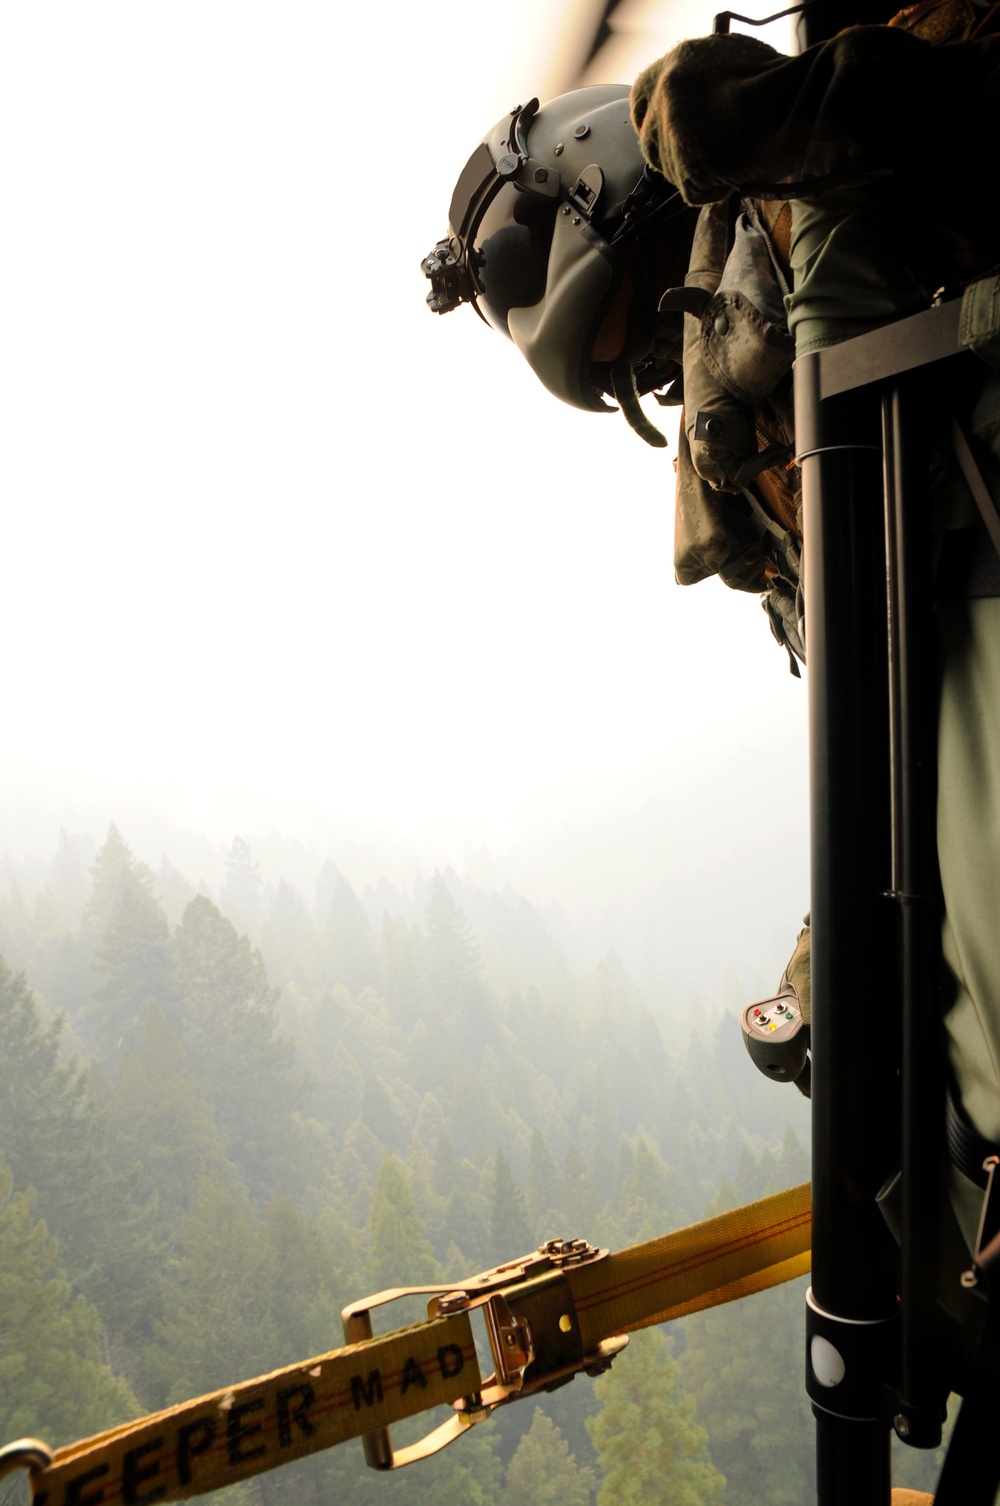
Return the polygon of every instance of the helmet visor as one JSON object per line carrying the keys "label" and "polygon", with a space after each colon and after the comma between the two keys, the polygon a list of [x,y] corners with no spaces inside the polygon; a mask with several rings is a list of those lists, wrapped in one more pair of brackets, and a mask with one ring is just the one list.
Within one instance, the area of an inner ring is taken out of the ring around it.
{"label": "helmet visor", "polygon": [[477,226],[468,250],[468,265],[483,313],[492,326],[509,337],[508,315],[512,308],[531,308],[544,296],[553,228],[558,207],[557,199],[524,190],[509,182],[504,184],[490,202]]}

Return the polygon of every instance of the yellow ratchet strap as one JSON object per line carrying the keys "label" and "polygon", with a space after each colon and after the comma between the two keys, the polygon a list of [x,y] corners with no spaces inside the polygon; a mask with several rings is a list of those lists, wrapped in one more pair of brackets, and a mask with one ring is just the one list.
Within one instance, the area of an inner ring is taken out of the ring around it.
{"label": "yellow ratchet strap", "polygon": [[609,1256],[601,1265],[575,1271],[571,1277],[577,1312],[586,1341],[595,1330],[623,1334],[743,1297],[802,1275],[810,1270],[811,1204],[809,1183],[772,1196]]}
{"label": "yellow ratchet strap", "polygon": [[[394,1469],[439,1450],[498,1407],[582,1372],[599,1375],[626,1344],[628,1333],[774,1286],[808,1271],[810,1260],[810,1196],[807,1184],[612,1255],[581,1240],[551,1240],[532,1254],[465,1281],[458,1288],[399,1288],[374,1295],[343,1310],[346,1347],[122,1426],[53,1452],[29,1438],[0,1449],[0,1477],[16,1468],[29,1471],[34,1506],[147,1506],[206,1493],[355,1437],[362,1437],[369,1465]],[[372,1338],[371,1309],[413,1294],[428,1296],[428,1321]],[[449,1419],[415,1445],[394,1450],[389,1425],[443,1404],[451,1406]],[[482,1380],[471,1325],[474,1309],[482,1309],[495,1369]]]}
{"label": "yellow ratchet strap", "polygon": [[351,1345],[293,1366],[187,1402],[54,1451],[34,1440],[22,1440],[0,1451],[0,1475],[20,1467],[29,1469],[33,1506],[142,1506],[199,1495],[251,1477],[292,1460],[356,1437],[376,1423],[395,1421],[478,1390],[480,1381],[470,1317],[462,1313],[396,1331],[368,1344]]}

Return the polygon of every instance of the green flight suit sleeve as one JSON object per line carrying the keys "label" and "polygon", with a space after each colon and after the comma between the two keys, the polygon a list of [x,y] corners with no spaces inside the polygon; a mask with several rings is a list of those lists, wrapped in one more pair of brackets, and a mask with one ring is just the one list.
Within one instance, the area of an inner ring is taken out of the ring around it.
{"label": "green flight suit sleeve", "polygon": [[785,57],[755,37],[725,35],[685,41],[645,71],[632,88],[632,115],[647,160],[679,187],[689,202],[710,202],[731,193],[792,198],[791,293],[786,300],[786,317],[798,356],[926,307],[936,287],[974,277],[998,255],[994,190],[980,181],[1000,130],[1000,37],[937,46],[898,27],[854,27],[794,57]]}
{"label": "green flight suit sleeve", "polygon": [[689,204],[712,202],[735,188],[759,197],[811,196],[835,182],[904,164],[919,173],[940,159],[943,144],[995,121],[996,40],[936,48],[909,32],[888,26],[854,27],[793,57],[783,56],[758,38],[735,34],[686,40],[644,71],[632,86],[632,116],[646,160],[678,187]]}

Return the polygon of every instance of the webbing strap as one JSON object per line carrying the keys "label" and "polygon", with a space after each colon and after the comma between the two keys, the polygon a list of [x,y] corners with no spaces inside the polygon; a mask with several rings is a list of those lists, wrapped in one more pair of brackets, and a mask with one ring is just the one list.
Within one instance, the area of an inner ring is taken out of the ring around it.
{"label": "webbing strap", "polygon": [[151,1506],[154,1502],[182,1499],[220,1488],[478,1390],[481,1383],[469,1313],[462,1313],[406,1328],[362,1344],[351,1345],[291,1367],[194,1400],[58,1450],[46,1470],[32,1473],[33,1506]]}
{"label": "webbing strap", "polygon": [[[209,1492],[443,1404],[474,1400],[483,1389],[468,1309],[327,1353],[294,1366],[179,1405],[58,1450],[44,1468],[45,1447],[29,1440],[0,1451],[0,1474],[13,1467],[30,1467],[34,1506],[146,1506]],[[591,1356],[605,1340],[759,1291],[808,1271],[810,1252],[810,1189],[806,1184],[626,1250],[561,1270],[574,1304],[583,1353]],[[507,1267],[475,1280],[501,1289]],[[514,1278],[506,1294],[516,1300],[518,1281]],[[536,1349],[542,1352],[546,1335],[538,1333]]]}
{"label": "webbing strap", "polygon": [[605,1261],[567,1272],[586,1348],[592,1339],[615,1333],[625,1333],[742,1297],[794,1278],[809,1270],[811,1221],[808,1183],[607,1257]]}

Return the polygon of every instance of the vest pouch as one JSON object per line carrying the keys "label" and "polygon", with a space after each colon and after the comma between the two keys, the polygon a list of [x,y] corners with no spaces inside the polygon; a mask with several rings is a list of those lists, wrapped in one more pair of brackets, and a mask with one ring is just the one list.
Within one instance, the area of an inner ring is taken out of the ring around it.
{"label": "vest pouch", "polygon": [[675,580],[682,586],[692,585],[717,574],[732,552],[734,541],[723,512],[721,497],[698,472],[693,463],[686,432],[683,426],[678,437],[677,477],[675,505],[674,554]]}
{"label": "vest pouch", "polygon": [[701,315],[700,353],[707,371],[726,392],[741,402],[757,406],[770,395],[791,369],[795,346],[786,324],[783,299],[767,237],[743,212],[736,221],[734,242],[717,289]]}
{"label": "vest pouch", "polygon": [[[754,412],[750,405],[736,400],[716,388],[714,383],[698,381],[685,389],[685,427],[694,466],[700,476],[716,489],[723,491],[737,491],[736,474],[745,462],[755,457],[758,452]],[[695,408],[696,397],[700,400]]]}
{"label": "vest pouch", "polygon": [[[718,359],[708,339],[721,316],[728,320],[731,304],[734,316],[746,321],[733,304],[733,282],[749,267],[759,276],[759,248],[770,270],[766,240],[757,232],[753,238],[760,248],[750,243],[741,248],[734,267],[735,246],[730,250],[731,208],[728,203],[714,203],[703,208],[697,224],[685,286],[684,349],[684,427],[692,464],[699,477],[716,490],[734,490],[736,473],[758,453],[753,404],[720,378]],[[762,290],[759,298],[769,314],[773,313]],[[701,291],[701,301],[692,303],[692,289]],[[739,342],[741,352],[748,343],[743,338]],[[673,303],[669,293],[663,303]],[[747,219],[742,214],[736,224]],[[754,338],[754,350],[760,342]]]}

